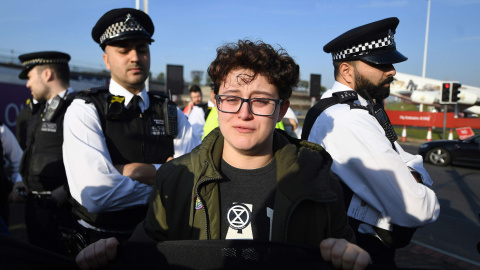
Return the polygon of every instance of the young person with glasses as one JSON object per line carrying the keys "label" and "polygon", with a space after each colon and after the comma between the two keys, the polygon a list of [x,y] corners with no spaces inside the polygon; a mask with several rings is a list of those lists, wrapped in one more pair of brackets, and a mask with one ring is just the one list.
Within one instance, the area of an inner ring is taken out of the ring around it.
{"label": "young person with glasses", "polygon": [[[146,219],[138,225],[129,241],[144,241],[237,239],[305,244],[320,247],[322,257],[338,268],[353,269],[363,269],[371,261],[367,252],[348,241],[354,241],[353,230],[349,227],[344,206],[342,190],[337,177],[330,172],[331,158],[319,145],[291,138],[284,132],[275,129],[276,122],[281,121],[289,106],[289,98],[299,79],[299,67],[283,49],[276,49],[260,41],[241,40],[236,43],[227,44],[217,49],[217,56],[208,69],[209,76],[213,80],[218,116],[219,127],[214,130],[190,153],[164,164],[157,173],[155,185]],[[77,257],[77,264],[83,269],[98,267],[106,264],[116,257],[118,241],[114,238],[100,240],[83,250]]]}

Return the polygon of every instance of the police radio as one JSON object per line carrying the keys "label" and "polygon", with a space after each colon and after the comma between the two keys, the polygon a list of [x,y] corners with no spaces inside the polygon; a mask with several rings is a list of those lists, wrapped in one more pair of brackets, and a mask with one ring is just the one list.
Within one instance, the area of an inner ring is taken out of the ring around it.
{"label": "police radio", "polygon": [[162,106],[163,106],[163,113],[165,121],[164,120],[165,124],[166,134],[175,138],[177,136],[178,132],[177,108],[176,104],[172,101],[171,100],[171,93],[169,90],[169,98],[166,98]]}
{"label": "police radio", "polygon": [[389,141],[393,144],[398,138],[398,137],[385,111],[381,105],[377,103],[373,103],[373,101],[367,92],[366,90],[365,93],[367,96],[370,102],[367,106],[368,109],[370,114],[375,117],[380,125],[381,125],[385,132],[385,135]]}

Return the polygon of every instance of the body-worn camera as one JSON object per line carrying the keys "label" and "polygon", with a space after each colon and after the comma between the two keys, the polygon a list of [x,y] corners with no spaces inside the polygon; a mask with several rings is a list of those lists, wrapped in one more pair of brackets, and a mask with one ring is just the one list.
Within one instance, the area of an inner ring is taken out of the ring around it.
{"label": "body-worn camera", "polygon": [[23,187],[17,187],[16,190],[17,194],[21,196],[22,197],[26,198],[27,196],[26,189]]}

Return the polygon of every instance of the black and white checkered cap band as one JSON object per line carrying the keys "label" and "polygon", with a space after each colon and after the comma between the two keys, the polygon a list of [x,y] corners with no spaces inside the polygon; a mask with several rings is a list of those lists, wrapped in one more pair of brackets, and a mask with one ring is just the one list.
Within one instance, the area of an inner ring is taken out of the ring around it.
{"label": "black and white checkered cap band", "polygon": [[395,46],[394,35],[389,31],[389,33],[387,37],[369,42],[366,42],[362,44],[355,45],[351,47],[337,51],[333,52],[332,53],[333,60],[340,60],[356,56],[369,54],[371,52],[382,48],[391,46]]}
{"label": "black and white checkered cap band", "polygon": [[113,38],[124,32],[146,32],[146,31],[141,24],[134,20],[132,16],[129,13],[127,16],[127,20],[125,21],[121,21],[113,24],[108,27],[104,33],[100,38],[100,44],[102,44],[105,40]]}
{"label": "black and white checkered cap band", "polygon": [[25,68],[26,67],[34,65],[51,64],[66,64],[70,61],[67,59],[53,59],[35,58],[37,59],[33,59],[22,62],[22,64]]}

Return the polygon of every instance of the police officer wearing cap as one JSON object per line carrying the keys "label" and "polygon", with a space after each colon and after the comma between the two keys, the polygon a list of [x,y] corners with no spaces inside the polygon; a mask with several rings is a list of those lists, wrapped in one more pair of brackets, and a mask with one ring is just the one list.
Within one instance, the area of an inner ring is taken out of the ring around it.
{"label": "police officer wearing cap", "polygon": [[420,156],[406,153],[396,141],[396,135],[383,108],[383,100],[389,96],[390,85],[396,72],[392,64],[408,60],[396,48],[394,36],[399,20],[395,18],[388,18],[358,27],[344,33],[324,46],[324,51],[332,54],[335,80],[333,87],[323,94],[322,98],[307,114],[303,129],[302,137],[323,146],[334,159],[332,171],[339,175],[343,182],[346,196],[345,198],[351,225],[355,230],[358,245],[368,251],[372,257],[373,264],[394,266],[395,250],[408,244],[416,228],[435,222],[439,215],[439,203],[435,194],[430,187],[433,182],[423,166],[423,161]]}
{"label": "police officer wearing cap", "polygon": [[156,171],[162,163],[191,151],[200,141],[192,134],[192,129],[182,111],[166,97],[146,92],[145,83],[150,71],[150,54],[149,45],[153,40],[154,26],[150,17],[144,12],[129,8],[122,8],[109,11],[100,18],[92,30],[92,37],[104,51],[103,59],[107,69],[111,71],[111,80],[108,88],[98,88],[82,91],[69,108],[65,118],[64,158],[71,194],[74,200],[74,213],[77,218],[88,244],[102,238],[114,236],[120,239],[127,239],[140,221],[144,219]]}
{"label": "police officer wearing cap", "polygon": [[26,188],[19,186],[15,187],[14,192],[27,194],[26,203],[25,220],[29,242],[38,246],[57,252],[67,254],[60,241],[61,228],[71,228],[74,223],[70,205],[67,200],[69,196],[67,180],[62,158],[63,126],[64,115],[75,94],[69,85],[70,70],[68,64],[70,57],[67,53],[53,51],[44,51],[20,55],[19,59],[24,67],[19,75],[20,79],[27,80],[26,86],[31,90],[33,98],[39,102],[37,108],[27,121],[26,145],[20,169]]}

